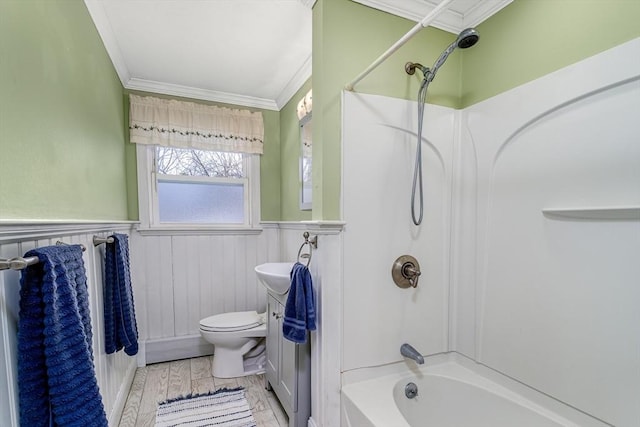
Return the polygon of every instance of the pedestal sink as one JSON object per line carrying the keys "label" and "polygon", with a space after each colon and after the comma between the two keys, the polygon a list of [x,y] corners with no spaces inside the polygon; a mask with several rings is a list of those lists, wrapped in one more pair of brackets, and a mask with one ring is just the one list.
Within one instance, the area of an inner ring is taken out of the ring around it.
{"label": "pedestal sink", "polygon": [[294,263],[292,262],[278,262],[276,263],[265,263],[255,267],[255,271],[261,283],[271,292],[282,296],[288,292],[290,284],[290,273]]}

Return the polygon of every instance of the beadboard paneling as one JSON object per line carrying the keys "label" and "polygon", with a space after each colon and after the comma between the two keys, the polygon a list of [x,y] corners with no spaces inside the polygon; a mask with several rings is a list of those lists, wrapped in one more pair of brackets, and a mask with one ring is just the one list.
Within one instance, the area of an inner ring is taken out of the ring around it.
{"label": "beadboard paneling", "polygon": [[[19,292],[19,271],[0,271],[0,337],[0,344],[2,352],[0,356],[0,425],[17,426],[19,420],[18,401],[17,366],[17,335]],[[17,255],[20,249],[18,243],[0,244],[0,258],[11,258]]]}
{"label": "beadboard paneling", "polygon": [[267,227],[261,232],[253,234],[242,233],[236,234],[225,233],[200,235],[187,233],[155,235],[149,232],[132,234],[133,253],[132,272],[136,285],[136,300],[142,308],[140,312],[141,338],[147,341],[146,361],[171,360],[169,347],[163,356],[163,343],[171,347],[174,337],[192,349],[184,349],[186,357],[201,355],[203,346],[198,344],[199,322],[202,318],[226,312],[251,310],[264,311],[266,307],[266,290],[258,282],[254,269],[257,264],[279,261],[278,229]]}
{"label": "beadboard paneling", "polygon": [[[53,245],[60,241],[71,244],[82,244],[87,248],[83,257],[87,277],[93,337],[92,343],[96,376],[110,425],[117,425],[136,366],[136,359],[128,356],[123,352],[107,355],[104,351],[103,296],[104,245],[94,248],[92,242],[93,234],[105,236],[114,232],[128,233],[131,224],[65,224],[34,225],[0,225],[0,257],[7,258],[22,256],[29,250],[38,247]],[[19,304],[20,272],[7,270],[0,273],[0,370],[0,425],[17,427],[19,423],[17,373],[17,331]]]}
{"label": "beadboard paneling", "polygon": [[[303,234],[307,230],[310,234],[310,238],[317,236],[317,248],[312,250],[312,256],[309,266],[312,277],[316,301],[317,330],[310,333],[311,351],[311,385],[312,413],[308,426],[338,426],[340,422],[340,404],[342,336],[342,264],[343,222],[327,222],[293,223],[285,222],[280,224],[280,260],[285,261],[295,261],[299,250],[304,241]],[[301,253],[309,253],[309,246],[305,246]]]}

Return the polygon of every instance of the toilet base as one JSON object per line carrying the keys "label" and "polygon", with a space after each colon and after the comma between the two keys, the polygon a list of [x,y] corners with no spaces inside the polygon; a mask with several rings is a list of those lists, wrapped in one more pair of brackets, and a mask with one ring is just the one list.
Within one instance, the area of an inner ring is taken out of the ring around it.
{"label": "toilet base", "polygon": [[214,377],[221,378],[232,378],[265,373],[266,357],[263,339],[252,339],[245,347],[246,351],[231,350],[221,347],[215,346],[214,353],[212,371]]}
{"label": "toilet base", "polygon": [[266,359],[266,352],[263,352],[256,356],[252,357],[245,358],[243,361],[244,370],[245,374],[243,375],[249,375],[260,374],[265,373]]}

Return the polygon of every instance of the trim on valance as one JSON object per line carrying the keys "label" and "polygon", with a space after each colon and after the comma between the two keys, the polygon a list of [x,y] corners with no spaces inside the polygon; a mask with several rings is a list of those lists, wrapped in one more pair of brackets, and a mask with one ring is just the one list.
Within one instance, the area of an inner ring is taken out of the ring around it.
{"label": "trim on valance", "polygon": [[130,142],[139,144],[169,146],[181,148],[263,154],[264,127],[262,113],[181,101],[139,96],[130,94],[130,111],[129,116]]}

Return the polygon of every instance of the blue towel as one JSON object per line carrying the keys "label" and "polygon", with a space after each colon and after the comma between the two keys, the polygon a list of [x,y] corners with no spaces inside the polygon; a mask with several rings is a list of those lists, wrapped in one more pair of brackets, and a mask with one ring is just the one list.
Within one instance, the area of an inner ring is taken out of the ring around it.
{"label": "blue towel", "polygon": [[18,339],[18,374],[20,417],[20,425],[26,427],[54,426],[77,427],[94,426],[99,427],[108,425],[95,373],[92,349],[92,336],[86,275],[80,245],[52,246],[35,249],[26,253],[25,257],[37,256],[41,262],[23,269],[21,279]]}
{"label": "blue towel", "polygon": [[105,342],[105,350],[108,355],[124,348],[126,354],[132,356],[138,353],[138,335],[130,273],[128,236],[123,234],[115,234],[111,236],[115,242],[106,244],[104,296]]}
{"label": "blue towel", "polygon": [[311,275],[307,267],[302,264],[297,262],[293,267],[290,274],[291,282],[285,307],[283,326],[283,334],[286,339],[298,343],[305,343],[307,336],[307,330],[316,330],[316,323],[315,300],[313,292],[313,287]]}

